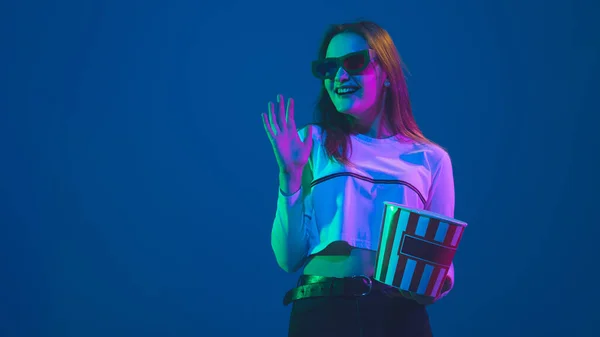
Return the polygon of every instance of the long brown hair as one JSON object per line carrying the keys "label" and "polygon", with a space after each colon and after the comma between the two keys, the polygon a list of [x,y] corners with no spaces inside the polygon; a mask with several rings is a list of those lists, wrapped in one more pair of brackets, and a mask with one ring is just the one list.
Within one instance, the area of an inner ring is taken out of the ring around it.
{"label": "long brown hair", "polygon": [[[417,124],[413,115],[407,86],[402,67],[402,60],[388,32],[377,24],[369,21],[361,21],[353,23],[337,24],[330,26],[326,32],[318,52],[318,59],[326,58],[327,49],[333,37],[340,33],[349,32],[359,35],[364,38],[370,47],[375,50],[378,63],[386,74],[390,84],[387,90],[384,115],[382,119],[395,135],[406,137],[420,143],[434,143],[423,135]],[[349,164],[349,137],[352,131],[352,119],[337,111],[326,90],[323,83],[315,108],[315,119],[327,135],[325,141],[325,147],[328,155],[342,163]]]}

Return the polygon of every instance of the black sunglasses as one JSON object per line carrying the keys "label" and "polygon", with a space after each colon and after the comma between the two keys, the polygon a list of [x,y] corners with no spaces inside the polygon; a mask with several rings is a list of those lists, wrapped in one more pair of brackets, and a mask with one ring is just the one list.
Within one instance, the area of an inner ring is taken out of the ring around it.
{"label": "black sunglasses", "polygon": [[359,74],[364,70],[365,70],[372,60],[371,55],[372,49],[366,49],[361,51],[350,53],[340,57],[332,58],[327,58],[320,60],[312,61],[312,72],[315,77],[323,80],[326,79],[333,79],[341,66],[348,74],[353,75]]}

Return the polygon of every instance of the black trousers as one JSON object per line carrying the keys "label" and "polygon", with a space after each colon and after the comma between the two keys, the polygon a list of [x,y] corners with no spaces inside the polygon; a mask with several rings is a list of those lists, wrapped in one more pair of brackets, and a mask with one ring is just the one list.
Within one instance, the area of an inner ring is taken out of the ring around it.
{"label": "black trousers", "polygon": [[393,288],[385,288],[377,287],[368,295],[360,297],[320,297],[300,299],[293,303],[289,325],[288,337],[406,337],[432,337],[432,333],[428,314],[425,307],[412,300],[406,299],[396,294]]}

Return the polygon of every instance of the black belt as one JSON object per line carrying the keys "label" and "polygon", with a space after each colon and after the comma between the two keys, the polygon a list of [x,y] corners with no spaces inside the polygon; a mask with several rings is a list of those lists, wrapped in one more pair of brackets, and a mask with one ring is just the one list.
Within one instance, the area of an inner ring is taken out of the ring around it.
{"label": "black belt", "polygon": [[370,294],[373,289],[374,284],[373,280],[369,277],[361,275],[342,278],[328,277],[308,275],[302,275],[299,280],[297,287],[292,289],[285,294],[283,302],[284,306],[296,300],[313,297],[338,296],[345,296],[349,297],[364,296]]}

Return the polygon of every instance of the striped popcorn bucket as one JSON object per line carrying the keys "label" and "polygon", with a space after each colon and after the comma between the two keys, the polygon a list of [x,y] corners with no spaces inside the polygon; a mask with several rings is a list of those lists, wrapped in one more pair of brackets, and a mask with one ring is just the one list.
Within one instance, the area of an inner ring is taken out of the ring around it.
{"label": "striped popcorn bucket", "polygon": [[424,296],[436,297],[440,294],[443,282],[447,274],[467,223],[427,211],[411,209],[401,205],[389,202],[385,202],[381,231],[374,273],[374,279],[385,284],[407,291],[411,291]]}

